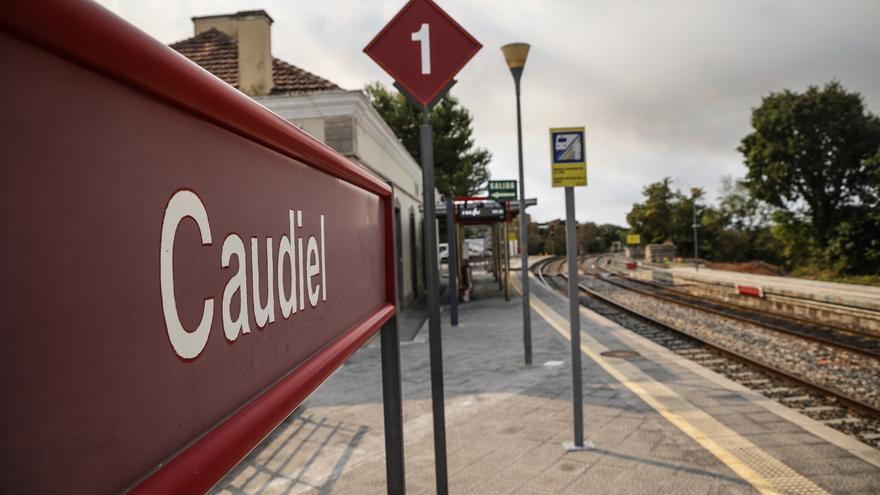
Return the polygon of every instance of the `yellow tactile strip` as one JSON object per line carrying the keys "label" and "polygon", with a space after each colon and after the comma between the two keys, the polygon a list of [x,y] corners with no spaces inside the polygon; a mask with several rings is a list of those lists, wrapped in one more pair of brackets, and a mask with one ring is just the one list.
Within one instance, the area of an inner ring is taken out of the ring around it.
{"label": "yellow tactile strip", "polygon": [[[761,493],[772,494],[826,494],[826,491],[785,464],[764,451],[687,400],[626,361],[614,362],[605,359],[600,353],[608,349],[582,331],[581,350],[610,374],[679,429],[698,443]],[[568,322],[533,293],[530,299],[531,306],[552,328],[565,338],[570,340]],[[520,291],[519,281],[511,277],[515,290]]]}

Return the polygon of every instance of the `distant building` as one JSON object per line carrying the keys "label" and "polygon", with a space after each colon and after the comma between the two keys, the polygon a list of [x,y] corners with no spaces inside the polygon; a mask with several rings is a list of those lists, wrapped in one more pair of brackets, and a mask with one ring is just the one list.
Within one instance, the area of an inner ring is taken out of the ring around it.
{"label": "distant building", "polygon": [[640,246],[627,246],[623,249],[626,257],[634,260],[641,259],[645,256],[645,249]]}
{"label": "distant building", "polygon": [[345,90],[332,82],[272,56],[271,43],[271,27],[273,20],[263,9],[229,14],[193,17],[194,36],[170,45],[175,50],[329,146],[392,185],[394,192],[395,245],[397,253],[397,273],[398,301],[404,308],[423,292],[423,268],[421,194],[422,170],[370,103],[362,90]]}
{"label": "distant building", "polygon": [[655,263],[670,262],[674,259],[676,252],[676,245],[668,241],[661,244],[648,244],[645,249],[645,259],[646,261]]}

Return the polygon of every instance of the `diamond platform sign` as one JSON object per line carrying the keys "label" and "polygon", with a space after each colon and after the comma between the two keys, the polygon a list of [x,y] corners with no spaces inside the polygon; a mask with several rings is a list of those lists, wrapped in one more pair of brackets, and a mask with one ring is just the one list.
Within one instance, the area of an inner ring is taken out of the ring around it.
{"label": "diamond platform sign", "polygon": [[366,47],[363,51],[383,68],[413,98],[423,106],[429,107],[434,101],[449,85],[455,75],[483,46],[433,2],[429,0],[410,0],[400,11]]}

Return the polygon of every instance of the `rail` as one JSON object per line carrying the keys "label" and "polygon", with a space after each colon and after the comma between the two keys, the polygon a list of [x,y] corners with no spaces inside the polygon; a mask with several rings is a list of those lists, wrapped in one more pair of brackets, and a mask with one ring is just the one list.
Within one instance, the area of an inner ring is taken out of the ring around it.
{"label": "rail", "polygon": [[[862,413],[880,419],[880,408],[854,398],[840,391],[810,381],[770,365],[755,360],[743,354],[707,340],[695,334],[658,320],[639,311],[617,302],[578,282],[578,288],[591,297],[641,320],[692,339],[734,360],[745,363],[782,380],[814,391],[823,395],[833,397],[843,404]],[[545,269],[554,259],[550,258],[537,263],[532,266],[532,270],[536,272],[538,277],[543,283],[547,284]],[[561,272],[557,276],[567,279],[567,275]]]}
{"label": "rail", "polygon": [[[723,317],[758,326],[779,333],[805,339],[875,358],[880,360],[880,340],[861,333],[856,334],[842,335],[842,331],[837,329],[803,321],[755,311],[747,311],[737,307],[713,301],[709,302],[697,302],[695,297],[690,301],[683,300],[684,296],[678,295],[674,297],[642,289],[609,277],[604,277],[600,279],[617,287],[683,307]],[[770,318],[776,322],[762,321],[762,318]]]}

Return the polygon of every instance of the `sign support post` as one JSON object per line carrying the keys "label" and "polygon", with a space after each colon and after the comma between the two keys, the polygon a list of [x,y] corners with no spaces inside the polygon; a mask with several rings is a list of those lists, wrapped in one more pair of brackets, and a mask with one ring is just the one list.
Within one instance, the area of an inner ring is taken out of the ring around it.
{"label": "sign support post", "polygon": [[577,242],[574,193],[574,187],[565,187],[566,219],[566,248],[567,254],[570,321],[573,404],[574,440],[572,444],[565,443],[566,450],[572,451],[593,449],[592,442],[584,442],[583,415],[582,377],[580,326],[580,305],[578,281],[579,283],[577,260]]}
{"label": "sign support post", "polygon": [[[503,243],[498,243],[499,250],[502,244],[505,249],[505,256],[507,256],[508,243],[507,232],[507,225],[510,215],[509,205],[510,200],[516,200],[518,187],[516,180],[490,180],[488,184],[489,198],[498,201],[503,205],[505,214],[504,239]],[[529,364],[531,360],[531,339],[525,335],[530,335],[529,330],[524,330],[524,341],[526,357],[526,364]],[[506,286],[506,271],[505,273],[504,287],[505,293],[505,299],[509,302],[509,296]],[[529,328],[528,321],[524,319],[524,328]],[[524,214],[524,207],[520,206],[520,215]],[[502,288],[502,282],[499,278],[499,288]],[[524,293],[527,293],[527,286]],[[499,232],[498,228],[495,232]]]}
{"label": "sign support post", "polygon": [[566,221],[566,243],[568,275],[572,384],[573,428],[574,437],[572,442],[567,442],[563,445],[567,451],[591,450],[595,448],[591,441],[584,441],[582,376],[580,324],[579,273],[577,259],[577,228],[575,212],[574,187],[587,186],[584,128],[562,128],[550,130],[551,140],[552,187],[565,187]]}
{"label": "sign support post", "polygon": [[423,114],[424,119],[420,129],[420,150],[422,166],[424,214],[425,220],[424,241],[429,319],[429,346],[431,373],[435,460],[436,492],[441,495],[448,494],[441,336],[439,305],[439,275],[438,271],[432,130],[429,117],[433,107],[448,91],[454,83],[454,75],[483,47],[431,0],[410,0],[365,48],[364,52],[395,79],[395,85]]}
{"label": "sign support post", "polygon": [[[438,494],[448,494],[444,398],[442,351],[439,306],[439,295],[436,230],[434,226],[436,217],[434,201],[434,175],[432,129],[430,121],[430,108],[423,107],[424,120],[420,128],[420,147],[422,166],[424,205],[425,218],[431,219],[424,230],[427,268],[426,272],[429,313],[429,348],[431,375],[433,426],[434,430],[435,472]],[[450,250],[450,263],[452,263],[452,254]]]}
{"label": "sign support post", "polygon": [[385,435],[387,493],[392,494],[405,494],[404,453],[401,380],[398,325],[396,315],[381,328],[381,356],[383,400]]}
{"label": "sign support post", "polygon": [[458,249],[455,222],[454,218],[455,212],[454,200],[451,193],[447,195],[446,202],[447,245],[447,264],[449,276],[450,306],[450,321],[452,326],[458,326],[458,310],[457,255]]}

